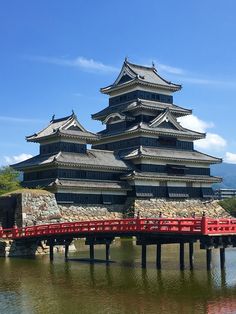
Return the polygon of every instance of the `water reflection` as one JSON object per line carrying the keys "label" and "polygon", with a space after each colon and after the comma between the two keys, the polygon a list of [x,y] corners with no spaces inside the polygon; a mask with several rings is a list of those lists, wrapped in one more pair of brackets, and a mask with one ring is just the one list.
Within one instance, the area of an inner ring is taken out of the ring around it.
{"label": "water reflection", "polygon": [[[113,313],[117,314],[124,313],[179,313],[183,314],[196,313],[219,313],[236,313],[236,263],[236,251],[226,251],[226,269],[221,272],[219,264],[218,252],[214,251],[213,268],[211,272],[207,272],[205,268],[205,252],[199,250],[195,247],[195,270],[179,271],[178,256],[178,246],[163,247],[163,270],[155,270],[155,246],[148,248],[148,258],[147,269],[140,269],[140,248],[134,245],[132,239],[115,242],[111,247],[111,259],[117,262],[109,264],[91,264],[72,261],[64,262],[64,255],[55,255],[54,263],[50,263],[48,256],[39,257],[34,260],[20,259],[0,259],[1,278],[0,283],[0,313]],[[70,257],[88,257],[88,248],[81,242],[76,244],[79,249],[75,254],[70,253]],[[104,258],[105,246],[97,246],[95,252],[96,258]]]}

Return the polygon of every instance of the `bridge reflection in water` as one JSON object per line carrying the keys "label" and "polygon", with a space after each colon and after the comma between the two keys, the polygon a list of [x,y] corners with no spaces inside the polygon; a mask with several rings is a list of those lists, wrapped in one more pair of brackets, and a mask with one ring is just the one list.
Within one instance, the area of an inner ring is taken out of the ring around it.
{"label": "bridge reflection in water", "polygon": [[[50,263],[47,256],[30,259],[0,259],[1,274],[0,289],[0,300],[3,313],[118,313],[142,313],[159,314],[180,313],[184,314],[195,313],[199,314],[226,313],[235,313],[236,287],[236,252],[232,249],[226,250],[226,267],[225,271],[220,271],[218,255],[216,251],[213,251],[211,271],[205,271],[205,256],[204,251],[198,249],[198,245],[194,244],[194,248],[196,263],[194,270],[179,271],[179,266],[176,256],[179,252],[179,247],[175,244],[163,245],[162,254],[163,270],[156,270],[156,252],[154,246],[150,246],[148,250],[147,269],[140,269],[140,261],[141,247],[135,245],[135,240],[115,239],[111,249],[111,254],[117,262],[108,265],[71,262],[64,264],[64,257],[61,253],[54,256],[54,262]],[[70,254],[73,259],[79,255],[86,258],[88,251],[82,240],[77,240],[76,245],[78,252]],[[96,250],[97,259],[102,259],[104,255],[104,245],[97,245]]]}

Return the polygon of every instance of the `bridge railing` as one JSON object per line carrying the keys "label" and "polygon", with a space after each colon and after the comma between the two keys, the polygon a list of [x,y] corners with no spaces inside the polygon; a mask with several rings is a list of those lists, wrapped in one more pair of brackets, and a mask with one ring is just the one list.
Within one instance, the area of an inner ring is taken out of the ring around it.
{"label": "bridge railing", "polygon": [[236,219],[215,219],[204,217],[200,218],[143,218],[141,219],[137,218],[110,220],[84,221],[77,222],[61,223],[34,226],[18,228],[15,226],[11,229],[2,229],[0,226],[0,238],[9,239],[13,239],[48,236],[52,235],[75,234],[79,234],[108,233],[120,234],[141,232],[142,233],[165,233],[188,234],[200,234],[204,235],[225,234],[236,234]]}
{"label": "bridge railing", "polygon": [[202,220],[202,233],[206,235],[229,234],[236,234],[236,219],[230,219],[224,218],[218,219],[203,217]]}

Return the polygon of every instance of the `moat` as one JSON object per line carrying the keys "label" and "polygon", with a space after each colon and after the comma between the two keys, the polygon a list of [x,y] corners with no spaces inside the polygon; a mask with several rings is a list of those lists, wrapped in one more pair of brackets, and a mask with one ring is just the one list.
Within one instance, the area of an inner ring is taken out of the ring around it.
{"label": "moat", "polygon": [[[116,240],[111,247],[111,259],[116,262],[107,265],[101,263],[92,265],[76,261],[64,262],[64,254],[55,254],[54,262],[50,263],[48,256],[40,256],[33,259],[14,258],[8,259],[0,258],[1,277],[0,286],[0,300],[1,308],[0,313],[116,313],[180,313],[184,314],[195,313],[219,313],[230,314],[236,312],[236,251],[232,249],[226,249],[226,271],[221,271],[219,265],[219,250],[213,250],[213,266],[210,272],[206,272],[205,261],[205,251],[198,249],[199,245],[195,245],[195,267],[193,271],[189,271],[186,257],[186,271],[180,271],[177,257],[178,253],[178,246],[170,245],[163,247],[163,267],[161,271],[156,270],[155,259],[155,247],[149,246],[148,251],[148,261],[146,271],[140,268],[140,248],[127,239],[125,240]],[[84,245],[82,241],[76,241],[78,251],[69,255],[72,258],[89,256],[88,247]],[[104,246],[96,246],[96,258],[104,258]]]}

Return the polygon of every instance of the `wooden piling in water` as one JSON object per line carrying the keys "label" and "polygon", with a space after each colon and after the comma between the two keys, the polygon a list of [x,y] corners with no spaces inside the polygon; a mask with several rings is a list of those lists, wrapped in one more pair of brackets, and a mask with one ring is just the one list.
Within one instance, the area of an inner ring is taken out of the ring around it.
{"label": "wooden piling in water", "polygon": [[54,257],[54,255],[53,248],[54,248],[53,244],[50,244],[49,249],[50,257],[50,261],[53,261]]}
{"label": "wooden piling in water", "polygon": [[65,259],[67,262],[68,258],[69,248],[69,244],[65,244]]}
{"label": "wooden piling in water", "polygon": [[90,260],[94,260],[94,244],[90,244]]}
{"label": "wooden piling in water", "polygon": [[106,243],[106,261],[108,262],[110,258],[110,244],[108,243]]}
{"label": "wooden piling in water", "polygon": [[146,244],[142,244],[142,260],[141,264],[142,268],[146,268]]}
{"label": "wooden piling in water", "polygon": [[212,250],[211,248],[207,248],[206,251],[206,258],[207,270],[210,270],[211,269],[212,259]]}
{"label": "wooden piling in water", "polygon": [[189,260],[190,270],[192,270],[194,266],[193,261],[194,263],[194,251],[193,242],[189,242]]}
{"label": "wooden piling in water", "polygon": [[160,243],[159,242],[156,246],[156,267],[157,269],[161,269],[161,250],[162,248]]}
{"label": "wooden piling in water", "polygon": [[179,252],[180,264],[180,270],[184,270],[185,266],[184,259],[184,242],[180,242]]}
{"label": "wooden piling in water", "polygon": [[225,267],[225,248],[220,248],[220,265],[221,269],[224,269]]}

